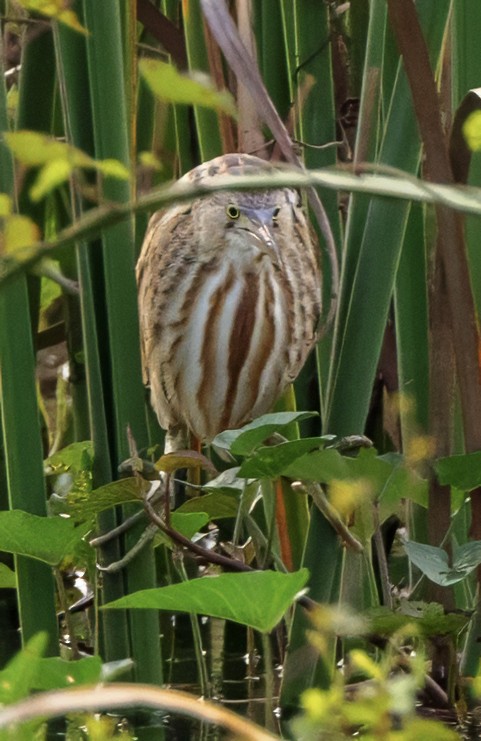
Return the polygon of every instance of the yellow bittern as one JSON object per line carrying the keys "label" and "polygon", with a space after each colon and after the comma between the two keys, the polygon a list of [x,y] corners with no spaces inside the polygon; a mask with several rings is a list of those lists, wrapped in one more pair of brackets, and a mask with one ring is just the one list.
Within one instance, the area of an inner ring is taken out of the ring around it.
{"label": "yellow bittern", "polygon": [[[216,192],[156,213],[151,218],[137,267],[140,321],[144,376],[151,389],[151,402],[162,427],[167,430],[166,450],[186,448],[189,432],[202,441],[209,441],[221,430],[237,427],[270,410],[287,385],[296,378],[316,340],[321,308],[321,281],[317,242],[310,229],[297,191],[289,187],[258,191]],[[220,183],[223,176],[276,173],[274,165],[256,157],[243,154],[227,154],[194,168],[182,178],[193,183]]]}

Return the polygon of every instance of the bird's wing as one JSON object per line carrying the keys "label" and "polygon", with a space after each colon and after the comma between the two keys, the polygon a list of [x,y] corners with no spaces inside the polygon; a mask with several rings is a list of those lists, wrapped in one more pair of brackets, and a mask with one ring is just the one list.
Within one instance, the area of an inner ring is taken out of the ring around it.
{"label": "bird's wing", "polygon": [[138,295],[141,350],[143,375],[143,380],[146,385],[150,384],[149,369],[149,359],[158,339],[158,327],[162,312],[165,295],[170,291],[162,277],[166,272],[166,267],[175,257],[175,253],[178,248],[179,239],[175,231],[179,223],[185,223],[185,219],[191,210],[191,204],[182,204],[154,213],[149,222],[136,268]]}

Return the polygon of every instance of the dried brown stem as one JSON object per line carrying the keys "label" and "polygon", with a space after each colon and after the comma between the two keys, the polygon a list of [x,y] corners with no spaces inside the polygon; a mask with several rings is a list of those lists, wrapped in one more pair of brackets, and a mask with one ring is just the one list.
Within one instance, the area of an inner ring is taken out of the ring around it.
{"label": "dried brown stem", "polygon": [[160,42],[166,51],[170,54],[177,65],[182,69],[187,67],[187,59],[184,36],[180,30],[148,0],[137,0],[137,18],[144,26],[148,32]]}

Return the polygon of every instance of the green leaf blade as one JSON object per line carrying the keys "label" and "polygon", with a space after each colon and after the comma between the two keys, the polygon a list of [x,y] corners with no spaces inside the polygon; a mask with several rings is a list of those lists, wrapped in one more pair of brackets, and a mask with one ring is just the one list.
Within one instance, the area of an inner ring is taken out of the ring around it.
{"label": "green leaf blade", "polygon": [[76,527],[73,520],[59,517],[51,518],[38,516],[18,510],[0,512],[0,550],[7,552],[30,557],[53,566],[59,565],[62,560],[75,552],[78,545],[85,535],[88,528],[84,526]]}
{"label": "green leaf blade", "polygon": [[481,450],[476,452],[439,458],[434,465],[436,473],[441,484],[453,486],[464,491],[469,491],[481,485]]}
{"label": "green leaf blade", "polygon": [[269,632],[279,623],[286,611],[307,582],[309,572],[305,569],[296,572],[285,574],[270,571],[220,575],[201,578],[157,589],[142,590],[105,605],[104,609],[154,609],[184,612],[211,616],[234,621],[251,627],[262,632]]}
{"label": "green leaf blade", "polygon": [[406,552],[411,562],[417,566],[425,576],[435,583],[444,586],[449,586],[461,580],[466,574],[461,575],[449,566],[447,552],[440,548],[412,541],[405,541],[404,546]]}
{"label": "green leaf blade", "polygon": [[281,412],[263,415],[252,422],[238,429],[225,431],[216,436],[212,443],[213,447],[228,450],[234,455],[248,455],[258,446],[275,433],[281,433],[289,425],[296,422],[299,422],[317,415],[315,412]]}
{"label": "green leaf blade", "polygon": [[253,456],[242,464],[239,471],[239,476],[244,478],[273,477],[278,477],[292,463],[305,454],[324,447],[327,438],[319,437],[314,438],[307,438],[285,442],[275,446],[267,446],[258,448]]}

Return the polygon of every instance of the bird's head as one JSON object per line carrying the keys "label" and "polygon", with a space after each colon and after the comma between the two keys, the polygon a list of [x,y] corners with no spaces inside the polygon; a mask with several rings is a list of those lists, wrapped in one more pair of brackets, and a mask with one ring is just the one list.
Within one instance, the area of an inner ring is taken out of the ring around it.
{"label": "bird's head", "polygon": [[297,195],[289,189],[279,189],[271,191],[235,192],[220,192],[210,197],[208,208],[202,208],[203,221],[202,232],[212,238],[233,256],[237,258],[257,261],[266,256],[276,265],[282,262],[281,247],[282,237],[290,233],[292,226],[292,207]]}
{"label": "bird's head", "polygon": [[258,254],[259,258],[265,255],[276,264],[279,260],[279,249],[277,235],[279,217],[281,210],[281,205],[273,194],[261,193],[256,198],[255,194],[239,193],[235,194],[224,194],[229,197],[225,205],[225,234],[226,242],[234,248],[244,248]]}

